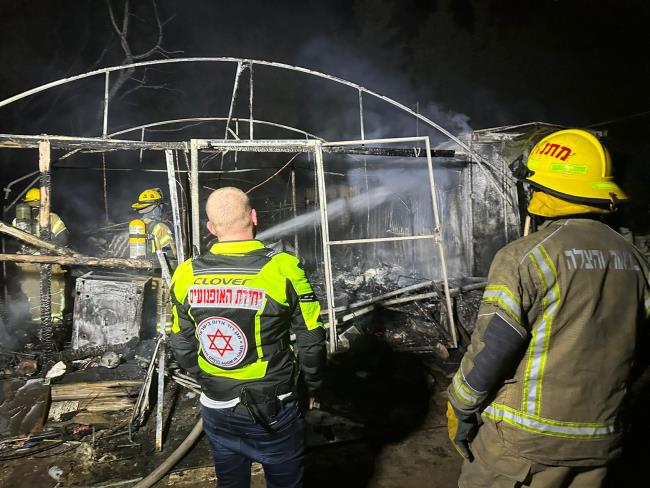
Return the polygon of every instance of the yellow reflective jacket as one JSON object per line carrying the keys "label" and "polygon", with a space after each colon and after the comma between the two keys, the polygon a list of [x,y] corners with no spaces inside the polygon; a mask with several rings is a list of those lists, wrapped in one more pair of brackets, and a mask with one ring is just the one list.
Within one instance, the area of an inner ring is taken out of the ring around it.
{"label": "yellow reflective jacket", "polygon": [[183,262],[176,270],[172,279],[170,293],[172,302],[173,324],[170,342],[179,363],[183,368],[198,375],[204,393],[212,400],[228,401],[238,397],[243,386],[254,383],[263,387],[275,387],[278,395],[293,391],[297,371],[297,360],[289,340],[290,331],[295,334],[300,366],[308,389],[312,392],[320,386],[322,368],[325,358],[325,333],[319,318],[320,306],[298,259],[291,254],[268,249],[258,240],[216,243],[206,255]]}
{"label": "yellow reflective jacket", "polygon": [[[58,214],[51,212],[50,215],[50,229],[52,242],[60,246],[64,246],[68,244],[69,233],[65,224]],[[40,238],[40,228],[38,225],[38,212],[36,212],[31,222],[34,235]],[[15,227],[16,225],[16,219],[15,218],[11,224]]]}
{"label": "yellow reflective jacket", "polygon": [[165,222],[152,220],[145,218],[143,221],[145,222],[147,233],[152,236],[150,249],[151,255],[155,255],[156,250],[161,250],[170,249],[174,258],[176,256],[176,252],[174,240],[172,232],[169,226]]}
{"label": "yellow reflective jacket", "polygon": [[548,223],[535,233],[511,243],[498,252],[492,264],[472,340],[448,391],[452,405],[466,412],[480,410],[484,421],[498,431],[506,448],[521,457],[544,464],[581,465],[601,465],[620,452],[621,431],[619,413],[635,357],[639,327],[645,326],[650,310],[650,290],[648,264],[634,247],[603,223],[588,219],[564,219]]}

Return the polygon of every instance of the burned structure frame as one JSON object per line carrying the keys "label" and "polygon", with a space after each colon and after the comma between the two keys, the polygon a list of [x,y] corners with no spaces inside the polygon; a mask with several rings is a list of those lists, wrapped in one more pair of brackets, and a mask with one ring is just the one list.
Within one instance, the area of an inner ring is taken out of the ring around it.
{"label": "burned structure frame", "polygon": [[[452,348],[457,345],[445,260],[440,231],[441,225],[436,204],[432,156],[461,157],[471,160],[493,188],[507,200],[503,187],[510,177],[501,166],[495,164],[465,142],[425,116],[395,100],[347,80],[306,68],[268,61],[229,57],[192,57],[155,60],[105,68],[54,81],[34,88],[0,101],[0,108],[52,88],[95,76],[104,76],[103,104],[100,137],[0,134],[0,148],[41,148],[40,173],[35,176],[34,182],[40,178],[43,195],[41,203],[42,214],[47,215],[49,208],[49,155],[49,148],[71,151],[65,156],[79,152],[106,152],[118,150],[137,151],[164,151],[170,191],[176,243],[178,250],[190,249],[193,256],[199,251],[199,217],[198,152],[203,149],[247,151],[299,150],[312,152],[316,159],[324,257],[326,272],[326,284],[330,330],[330,352],[336,349],[336,313],[340,308],[335,307],[332,286],[330,246],[353,241],[331,242],[327,235],[327,208],[322,153],[330,151],[351,154],[421,157],[415,150],[376,147],[386,143],[416,142],[425,144],[435,223],[431,235],[378,239],[374,240],[421,239],[435,240],[440,255]],[[230,63],[236,67],[227,117],[185,117],[147,123],[110,133],[109,126],[111,109],[110,88],[111,74],[129,69],[179,63]],[[254,72],[257,65],[309,75],[342,85],[356,91],[358,104],[358,132],[349,141],[329,142],[315,134],[274,121],[254,119]],[[366,126],[363,100],[372,97],[414,118],[447,138],[458,149],[431,150],[428,137],[399,138],[372,140],[366,139]],[[155,142],[145,140],[146,130],[155,127],[185,122],[206,123],[215,121],[223,122],[225,126],[223,139]],[[191,242],[183,242],[183,235],[180,231],[178,200],[175,187],[174,151],[190,154],[191,167],[188,172],[191,198]],[[151,264],[134,260],[117,260],[93,258],[59,250],[54,252],[59,256],[45,255],[35,256],[3,255],[2,260],[6,260],[40,263],[45,267],[51,263],[148,268]],[[301,135],[305,140],[276,140],[268,141],[255,139],[255,125],[267,125]],[[235,117],[234,110],[236,100],[240,93],[240,80],[247,71],[249,76],[248,118]],[[140,140],[127,140],[114,138],[139,131]],[[240,125],[248,126],[248,139],[240,139]],[[43,221],[44,235],[47,235],[47,222]],[[44,304],[48,301],[45,293]]]}
{"label": "burned structure frame", "polygon": [[[101,153],[103,165],[105,209],[107,216],[106,177],[108,169],[103,154],[115,151],[138,152],[141,160],[144,150],[164,156],[164,168],[144,170],[167,173],[174,237],[179,262],[201,253],[201,234],[200,175],[211,173],[223,174],[239,170],[205,170],[200,168],[200,153],[256,152],[303,153],[313,157],[314,191],[318,210],[324,281],[327,309],[321,315],[327,318],[330,353],[335,352],[338,344],[337,326],[371,311],[377,303],[388,306],[415,300],[438,299],[447,321],[442,321],[448,346],[455,348],[459,344],[452,297],[464,291],[479,289],[484,283],[462,284],[450,289],[443,235],[443,227],[434,177],[434,158],[470,163],[471,169],[463,174],[463,183],[472,183],[476,174],[481,174],[480,191],[494,191],[501,198],[498,211],[504,214],[513,196],[514,186],[503,162],[475,149],[474,140],[462,140],[428,118],[399,102],[350,81],[305,68],[266,61],[226,57],[164,59],[105,68],[51,82],[0,101],[0,108],[52,88],[95,76],[104,76],[100,136],[0,134],[0,149],[38,149],[39,168],[8,184],[5,191],[8,198],[11,186],[19,182],[29,183],[18,193],[8,207],[15,205],[28,189],[40,180],[41,196],[39,218],[42,239],[2,223],[3,247],[2,262],[24,262],[41,265],[41,329],[44,371],[53,361],[50,276],[52,264],[152,270],[154,264],[146,260],[86,256],[48,242],[51,187],[52,150],[66,151],[58,160],[82,153]],[[368,167],[382,161],[369,161],[373,157],[409,159],[408,165],[425,163],[430,201],[423,202],[431,211],[431,232],[414,232],[396,237],[334,238],[330,236],[325,158],[327,154],[361,156],[368,191]],[[152,121],[110,132],[111,97],[111,74],[134,68],[179,63],[234,63],[235,71],[227,114],[223,116],[188,116]],[[254,73],[257,66],[304,74],[342,85],[354,91],[359,129],[346,140],[328,141],[316,134],[278,121],[256,119],[254,112],[255,92]],[[432,257],[436,254],[442,282],[442,290],[438,290],[433,279],[405,286],[345,305],[337,305],[335,299],[331,249],[336,246],[377,244],[391,242],[416,242],[425,244]],[[368,138],[364,103],[370,96],[424,124],[450,141],[450,145],[432,149],[429,136],[379,138]],[[138,425],[148,407],[148,395],[158,364],[155,445],[161,451],[163,442],[163,395],[165,378],[165,309],[159,306],[160,329],[144,381],[132,413],[128,432]],[[185,138],[179,140],[147,141],[147,131],[182,124],[212,124],[216,122],[224,124],[223,139]],[[4,254],[5,234],[41,248],[41,255]],[[255,139],[256,128],[263,126],[281,130],[288,134],[286,139]],[[179,174],[186,175],[189,188],[189,206],[180,207],[177,186]],[[248,99],[248,117],[236,116],[235,106],[238,97]],[[292,166],[290,179],[293,217],[296,217],[296,174]],[[473,220],[472,203],[469,198],[459,202],[471,227]],[[469,228],[466,258],[473,263],[472,228]],[[508,239],[513,220],[503,217],[504,239]],[[165,284],[170,283],[164,258],[158,255]],[[186,387],[196,388],[191,381],[176,374],[173,379]],[[249,93],[241,94],[240,80],[247,72]],[[179,154],[184,154],[187,168],[178,166]],[[284,167],[273,173],[266,181],[277,176]],[[184,216],[189,216],[189,230],[184,224]],[[293,242],[298,249],[297,232]],[[431,287],[439,291],[424,290]]]}
{"label": "burned structure frame", "polygon": [[[184,249],[191,247],[193,256],[200,254],[199,151],[207,149],[214,151],[266,152],[310,152],[315,156],[324,265],[330,352],[336,352],[337,338],[334,293],[330,247],[338,245],[405,240],[430,239],[434,241],[440,258],[446,306],[449,318],[448,331],[452,341],[452,347],[456,347],[457,341],[452,305],[441,233],[441,225],[438,211],[430,143],[428,136],[405,138],[325,142],[318,139],[296,140],[251,140],[237,141],[192,139],[189,143],[133,141],[109,139],[37,136],[0,135],[0,147],[23,148],[34,148],[38,146],[40,178],[47,181],[41,184],[41,214],[49,218],[41,223],[42,228],[47,230],[49,223],[50,197],[49,178],[50,148],[70,150],[102,151],[125,150],[151,150],[164,152],[168,176],[174,231],[179,261],[184,261]],[[327,202],[324,172],[323,152],[331,148],[338,153],[346,146],[376,145],[406,142],[424,142],[434,222],[433,233],[427,235],[358,239],[332,241],[329,236]],[[191,246],[187,246],[182,237],[179,206],[175,181],[175,169],[173,163],[173,149],[187,152],[188,144],[191,164],[189,175],[191,195]],[[142,269],[151,267],[150,263],[129,259],[103,259],[80,256],[52,256],[2,255],[1,260],[18,260],[40,263],[45,271],[52,263],[67,264],[79,264]],[[46,302],[52,299],[44,288],[42,318],[45,330],[51,329],[49,322],[49,307]],[[164,357],[164,347],[159,356]]]}

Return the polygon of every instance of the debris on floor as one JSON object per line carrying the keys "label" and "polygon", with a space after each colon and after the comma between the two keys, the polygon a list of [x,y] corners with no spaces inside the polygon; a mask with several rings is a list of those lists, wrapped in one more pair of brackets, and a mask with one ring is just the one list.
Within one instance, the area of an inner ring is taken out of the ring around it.
{"label": "debris on floor", "polygon": [[[121,280],[102,275],[99,280],[84,278],[84,293],[93,286],[103,292],[96,296],[84,296],[76,314],[83,318],[83,327],[70,329],[80,338],[63,344],[51,363],[44,366],[37,337],[17,351],[1,351],[2,381],[0,409],[0,457],[5,463],[0,471],[0,484],[24,471],[26,459],[35,472],[24,479],[39,479],[42,486],[132,486],[159,465],[189,433],[200,415],[200,385],[177,365],[168,351],[164,351],[164,391],[158,392],[159,359],[165,349],[163,337],[133,327],[133,322],[145,321],[146,298],[139,297],[135,308],[123,311],[130,327],[107,343],[100,338],[104,326],[93,323],[90,310],[102,306],[105,289],[124,288],[126,297],[138,295],[145,289],[142,280],[133,290]],[[332,460],[340,449],[356,452],[403,439],[419,429],[426,416],[433,390],[440,389],[458,363],[458,352],[451,348],[450,324],[441,283],[430,281],[399,266],[384,264],[368,270],[337,270],[335,286],[339,352],[331,357],[329,371],[317,409],[305,413],[308,451]],[[213,486],[215,478],[208,444],[203,438],[159,485],[164,486]],[[449,283],[461,348],[476,313],[484,281],[478,278]],[[313,481],[324,465],[308,461],[308,477]],[[254,486],[263,481],[262,467],[256,464],[253,470]],[[156,415],[156,405],[162,399],[163,415]],[[162,444],[157,447],[156,432],[163,431]],[[315,288],[324,288],[316,275]],[[351,466],[345,465],[342,472],[350,472]],[[46,379],[36,378],[46,372]]]}

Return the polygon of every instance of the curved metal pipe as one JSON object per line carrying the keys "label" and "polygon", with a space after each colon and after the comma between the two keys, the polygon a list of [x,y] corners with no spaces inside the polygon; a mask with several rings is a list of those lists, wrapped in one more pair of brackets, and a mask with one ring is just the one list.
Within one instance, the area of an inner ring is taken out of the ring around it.
{"label": "curved metal pipe", "polygon": [[162,477],[166,475],[169,470],[189,451],[203,431],[203,421],[201,417],[192,430],[185,439],[172,454],[147,476],[132,488],[149,488],[159,481]]}
{"label": "curved metal pipe", "polygon": [[345,85],[372,96],[398,108],[423,122],[443,134],[474,157],[477,161],[486,165],[499,173],[504,173],[497,168],[479,154],[474,152],[471,147],[442,127],[426,117],[395,100],[347,80],[307,68],[276,62],[230,57],[191,57],[185,58],[158,59],[99,69],[71,77],[61,79],[36,87],[0,101],[0,108],[16,101],[57,86],[98,75],[133,68],[156,65],[197,62],[223,62],[236,63],[238,66],[242,64],[266,66],[298,72],[322,78]]}
{"label": "curved metal pipe", "polygon": [[[170,124],[188,122],[201,122],[227,121],[227,117],[189,117],[191,118],[172,119],[164,120],[136,126],[111,133],[106,137],[110,138],[138,130]],[[298,133],[313,139],[316,139],[325,142],[325,140],[313,134],[303,130],[282,124],[256,119],[252,119],[253,124],[270,126],[280,128]],[[251,119],[246,118],[231,118],[231,121],[242,122],[251,122]]]}

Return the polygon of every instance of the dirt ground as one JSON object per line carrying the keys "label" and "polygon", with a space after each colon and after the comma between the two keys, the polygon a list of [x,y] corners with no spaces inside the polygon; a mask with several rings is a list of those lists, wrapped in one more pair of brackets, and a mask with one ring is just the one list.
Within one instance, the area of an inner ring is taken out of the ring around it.
{"label": "dirt ground", "polygon": [[[437,393],[428,415],[421,426],[405,438],[396,442],[379,445],[373,442],[361,441],[308,448],[306,456],[306,475],[305,486],[327,486],[380,488],[427,487],[455,488],[460,466],[460,459],[448,443],[444,416],[442,412],[443,398]],[[92,455],[89,449],[81,447],[68,455],[48,457],[38,457],[4,462],[0,471],[0,486],[10,488],[36,488],[108,486],[113,482],[138,478],[149,472],[150,468],[143,469],[145,462],[137,456],[126,460],[120,460],[120,456],[95,459],[85,475],[72,476],[74,470],[86,471],[87,467],[84,458]],[[213,488],[215,484],[214,470],[211,464],[205,439],[201,439],[188,457],[167,476],[155,486],[160,487],[180,487]],[[252,488],[266,487],[261,466],[254,464]],[[59,466],[64,472],[60,485],[46,473],[52,466]],[[129,483],[121,486],[133,486]]]}
{"label": "dirt ground", "polygon": [[[359,344],[350,351],[331,357],[320,398],[322,409],[306,413],[307,445],[305,464],[305,487],[310,488],[330,487],[379,488],[456,487],[462,461],[447,439],[445,412],[446,398],[445,391],[450,375],[445,366],[413,354],[396,353],[377,340]],[[172,453],[193,427],[199,416],[198,398],[175,384],[170,384],[166,395],[164,451],[159,453],[154,450],[153,418],[129,441],[122,423],[129,413],[104,418],[110,429],[99,432],[93,442],[87,436],[79,442],[71,442],[25,458],[4,460],[0,466],[0,488],[82,488],[119,486],[128,487],[150,472]],[[650,433],[644,412],[650,398],[646,393],[639,399],[637,413],[631,412],[632,425],[621,459],[613,464],[608,486],[636,486],[647,460],[647,437]],[[215,476],[207,443],[203,435],[193,448],[156,487],[187,487],[206,488],[215,486]],[[265,486],[261,467],[254,464],[252,487],[259,488]],[[47,472],[56,466],[61,472],[58,484]],[[450,362],[447,369],[453,370],[455,366]]]}
{"label": "dirt ground", "polygon": [[[445,371],[416,355],[394,352],[379,341],[371,340],[333,358],[330,362],[320,398],[322,409],[306,413],[307,437],[305,487],[365,487],[378,488],[401,487],[455,487],[461,461],[447,440],[444,389],[448,381]],[[134,482],[115,485],[121,481],[135,480],[149,473],[177,447],[194,425],[199,416],[198,397],[172,383],[166,392],[166,417],[164,450],[160,454],[154,450],[153,418],[129,441],[123,426],[129,413],[94,418],[95,423],[105,422],[111,428],[98,433],[94,440],[85,437],[79,442],[71,442],[25,458],[4,460],[0,468],[0,487],[28,488],[133,486]],[[215,479],[207,442],[203,436],[173,471],[155,486],[161,487],[214,487]],[[265,487],[261,466],[253,465],[253,487]],[[48,473],[54,466],[61,471],[58,484]]]}

